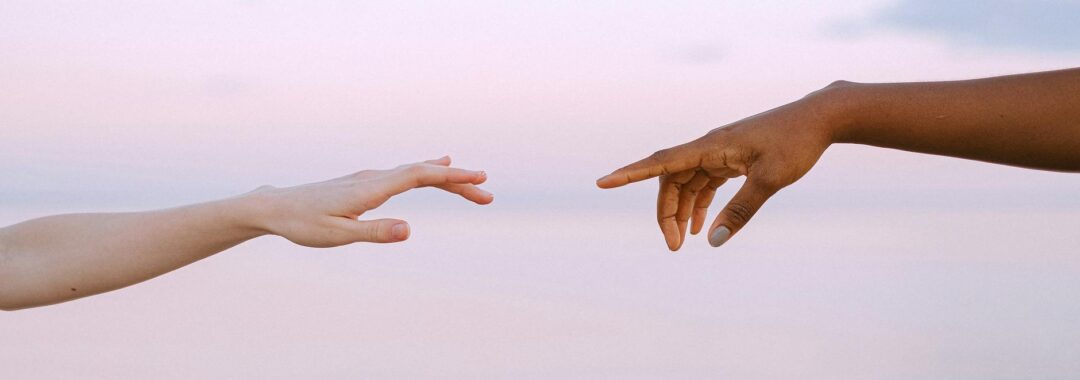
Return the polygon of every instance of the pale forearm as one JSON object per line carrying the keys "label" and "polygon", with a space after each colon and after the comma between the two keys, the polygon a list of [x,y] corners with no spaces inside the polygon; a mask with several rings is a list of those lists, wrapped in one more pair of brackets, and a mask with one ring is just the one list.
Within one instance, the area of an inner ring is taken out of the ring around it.
{"label": "pale forearm", "polygon": [[479,204],[492,203],[493,195],[477,187],[487,179],[485,172],[450,167],[450,157],[444,157],[387,170],[367,170],[326,181],[284,188],[265,186],[245,195],[224,200],[164,210],[134,213],[60,215],[33,220],[0,229],[0,309],[8,310],[51,304],[125,287],[166,273],[264,234],[278,235],[298,244],[313,247],[333,247],[359,242],[394,243],[409,238],[408,222],[396,219],[357,220],[360,216],[400,193],[419,187],[437,187]]}
{"label": "pale forearm", "polygon": [[246,196],[165,210],[130,213],[57,215],[29,221],[0,229],[0,244],[4,248],[0,266],[0,305],[5,309],[23,308],[55,303],[113,290],[147,280],[227,249],[264,233],[256,225],[253,200]]}
{"label": "pale forearm", "polygon": [[1039,169],[1066,171],[1080,171],[1080,69],[951,82],[876,84],[839,83],[823,91],[824,96],[837,103],[837,113],[835,136],[837,142],[856,143],[926,153],[951,156]]}

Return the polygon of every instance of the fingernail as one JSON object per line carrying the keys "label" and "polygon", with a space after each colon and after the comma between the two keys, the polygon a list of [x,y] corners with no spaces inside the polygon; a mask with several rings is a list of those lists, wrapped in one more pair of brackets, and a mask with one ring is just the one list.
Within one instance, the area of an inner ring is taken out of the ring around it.
{"label": "fingernail", "polygon": [[399,241],[404,240],[409,236],[409,232],[407,224],[403,223],[398,223],[393,226],[391,230],[392,235],[394,239]]}
{"label": "fingernail", "polygon": [[709,242],[711,246],[715,247],[719,247],[725,243],[730,237],[731,233],[730,229],[722,225],[712,232],[709,238]]}

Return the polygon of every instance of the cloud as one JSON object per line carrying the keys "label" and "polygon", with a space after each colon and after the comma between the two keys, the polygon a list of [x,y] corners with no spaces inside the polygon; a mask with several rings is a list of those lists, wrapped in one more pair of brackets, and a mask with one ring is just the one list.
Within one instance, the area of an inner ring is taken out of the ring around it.
{"label": "cloud", "polygon": [[928,33],[945,38],[954,45],[966,47],[982,47],[1050,52],[1080,52],[1080,0],[961,0],[949,1],[927,0],[901,0],[893,5],[887,7],[858,22],[834,25],[833,31],[844,33],[871,31],[885,29]]}

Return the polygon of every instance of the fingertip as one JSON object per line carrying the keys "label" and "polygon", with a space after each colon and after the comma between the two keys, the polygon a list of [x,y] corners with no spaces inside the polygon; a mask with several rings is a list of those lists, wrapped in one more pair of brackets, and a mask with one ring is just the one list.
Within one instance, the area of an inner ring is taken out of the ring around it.
{"label": "fingertip", "polygon": [[471,197],[470,200],[479,205],[486,205],[492,203],[494,199],[494,195],[486,192],[482,192],[482,194],[478,197]]}
{"label": "fingertip", "polygon": [[609,174],[597,180],[596,183],[597,186],[602,189],[609,189],[617,187],[622,185],[617,178],[613,174]]}
{"label": "fingertip", "polygon": [[720,247],[730,239],[732,232],[728,227],[724,226],[720,226],[710,232],[709,237],[709,242],[712,247]]}
{"label": "fingertip", "polygon": [[677,251],[680,244],[679,240],[680,240],[676,234],[677,232],[669,229],[662,226],[661,229],[663,235],[668,249],[671,251]]}
{"label": "fingertip", "polygon": [[486,171],[482,171],[477,172],[476,176],[473,182],[472,183],[476,185],[478,185],[484,183],[488,178]]}

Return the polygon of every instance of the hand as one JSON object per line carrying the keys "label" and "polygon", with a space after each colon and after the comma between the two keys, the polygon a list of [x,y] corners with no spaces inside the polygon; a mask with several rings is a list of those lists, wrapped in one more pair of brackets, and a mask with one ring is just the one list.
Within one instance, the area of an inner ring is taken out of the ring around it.
{"label": "hand", "polygon": [[271,234],[279,235],[297,244],[312,247],[332,247],[358,242],[392,243],[406,240],[411,232],[407,222],[398,219],[356,220],[364,213],[378,207],[395,195],[420,187],[434,187],[453,193],[483,206],[493,201],[493,194],[476,187],[487,180],[485,172],[448,167],[452,159],[444,157],[439,159],[401,166],[388,170],[367,170],[332,180],[288,188],[261,187],[248,195],[259,199],[259,228]]}
{"label": "hand", "polygon": [[812,94],[804,99],[713,130],[694,141],[659,151],[644,159],[617,170],[597,181],[599,188],[609,189],[658,176],[660,185],[657,203],[657,219],[669,249],[676,251],[682,246],[689,220],[691,234],[697,234],[702,228],[708,207],[712,201],[717,188],[730,178],[746,176],[744,184],[710,226],[709,243],[717,248],[741,229],[770,197],[808,172],[832,141],[826,105]]}

